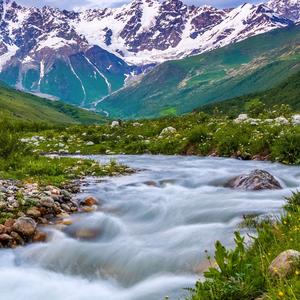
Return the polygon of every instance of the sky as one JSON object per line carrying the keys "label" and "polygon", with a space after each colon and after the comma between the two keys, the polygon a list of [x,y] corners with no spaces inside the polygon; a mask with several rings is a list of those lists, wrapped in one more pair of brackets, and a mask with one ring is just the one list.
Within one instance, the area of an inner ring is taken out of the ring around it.
{"label": "sky", "polygon": [[[65,9],[69,9],[69,10],[73,9],[77,10],[86,8],[107,7],[117,7],[132,1],[129,0],[18,0],[15,2],[29,6],[39,6],[48,5]],[[259,1],[257,0],[201,0],[181,0],[187,4],[193,4],[199,6],[204,4],[208,4],[220,8],[235,7],[245,2],[255,3],[260,2],[264,2],[261,0]]]}

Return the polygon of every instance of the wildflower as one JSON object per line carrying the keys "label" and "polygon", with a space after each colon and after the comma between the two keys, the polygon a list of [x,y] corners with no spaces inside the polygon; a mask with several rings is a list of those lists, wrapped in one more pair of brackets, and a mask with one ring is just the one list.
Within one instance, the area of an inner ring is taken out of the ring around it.
{"label": "wildflower", "polygon": [[283,297],[284,295],[285,294],[281,291],[279,291],[278,294],[279,297]]}
{"label": "wildflower", "polygon": [[300,273],[297,269],[295,272],[295,275],[299,275]]}

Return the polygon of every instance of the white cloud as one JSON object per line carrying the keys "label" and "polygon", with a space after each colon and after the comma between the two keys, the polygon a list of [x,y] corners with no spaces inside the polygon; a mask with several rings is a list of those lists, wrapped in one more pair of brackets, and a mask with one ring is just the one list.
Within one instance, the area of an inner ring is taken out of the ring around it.
{"label": "white cloud", "polygon": [[131,2],[128,0],[100,0],[102,1],[96,0],[87,0],[83,1],[80,1],[82,2],[78,5],[74,5],[73,7],[76,11],[77,10],[88,8],[97,8],[102,7],[100,8],[114,7],[118,7],[126,3]]}
{"label": "white cloud", "polygon": [[45,5],[47,5],[64,9],[77,9],[101,7],[103,8],[106,7],[113,7],[120,6],[123,4],[130,2],[130,0],[64,0],[66,1],[60,0],[17,0],[16,2],[24,5],[31,6],[41,7]]}
{"label": "white cloud", "polygon": [[[131,0],[17,0],[16,2],[30,6],[36,6],[40,7],[44,5],[48,5],[61,8],[68,9],[74,9],[78,10],[88,8],[95,8],[99,7],[103,8],[108,7],[117,7],[127,3],[131,2]],[[249,2],[253,3],[262,2],[262,0],[219,0],[181,0],[188,4],[193,4],[199,6],[205,4],[209,4],[218,7],[233,7],[245,2]]]}

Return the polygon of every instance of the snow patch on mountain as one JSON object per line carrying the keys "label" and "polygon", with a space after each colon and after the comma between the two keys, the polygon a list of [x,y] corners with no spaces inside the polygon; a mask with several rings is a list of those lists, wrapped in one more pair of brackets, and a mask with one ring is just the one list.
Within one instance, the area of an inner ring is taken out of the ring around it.
{"label": "snow patch on mountain", "polygon": [[5,48],[6,48],[6,52],[1,55],[0,60],[0,73],[6,65],[16,53],[17,52],[19,48],[15,45],[8,45],[4,44]]}

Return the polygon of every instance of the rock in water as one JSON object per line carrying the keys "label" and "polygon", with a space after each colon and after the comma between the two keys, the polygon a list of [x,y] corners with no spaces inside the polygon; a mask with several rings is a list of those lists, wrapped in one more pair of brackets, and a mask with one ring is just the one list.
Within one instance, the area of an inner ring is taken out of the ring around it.
{"label": "rock in water", "polygon": [[31,238],[34,234],[36,230],[37,225],[35,221],[31,218],[27,217],[19,217],[21,218],[17,219],[13,226],[13,230],[15,231],[24,237],[29,238]]}
{"label": "rock in water", "polygon": [[281,185],[280,184],[275,178],[275,177],[266,171],[262,170],[255,170],[251,172],[251,173],[239,176],[234,178],[227,183],[226,186],[235,189],[253,190],[254,191],[258,190],[275,189],[282,189]]}
{"label": "rock in water", "polygon": [[83,200],[81,204],[87,206],[91,206],[96,205],[98,204],[98,200],[91,196],[86,197],[84,200]]}
{"label": "rock in water", "polygon": [[286,251],[285,251],[280,254],[274,259],[269,267],[269,271],[272,276],[277,276],[281,278],[288,276],[295,268],[297,264],[297,263],[300,259],[300,252],[299,252],[295,250],[288,250]]}

